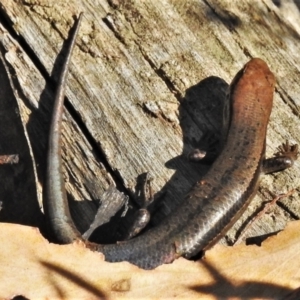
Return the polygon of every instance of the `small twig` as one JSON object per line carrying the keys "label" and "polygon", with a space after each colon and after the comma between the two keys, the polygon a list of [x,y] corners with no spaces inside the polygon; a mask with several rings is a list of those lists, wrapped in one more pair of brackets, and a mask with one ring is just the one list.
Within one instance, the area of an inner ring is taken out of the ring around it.
{"label": "small twig", "polygon": [[0,155],[0,165],[5,164],[15,164],[19,162],[19,158],[18,154],[14,154],[10,155]]}
{"label": "small twig", "polygon": [[271,207],[275,205],[277,201],[285,197],[288,197],[292,195],[295,191],[295,189],[293,189],[289,191],[289,192],[277,195],[275,198],[265,205],[264,209],[257,214],[256,217],[251,220],[244,229],[240,235],[237,239],[235,243],[236,244],[242,243],[241,242],[245,235],[248,230],[252,227],[254,223],[260,219]]}

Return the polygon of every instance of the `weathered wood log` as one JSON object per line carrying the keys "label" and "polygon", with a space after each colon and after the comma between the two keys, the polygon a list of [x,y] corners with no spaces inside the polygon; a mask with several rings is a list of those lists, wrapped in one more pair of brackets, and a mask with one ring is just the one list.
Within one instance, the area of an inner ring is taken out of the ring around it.
{"label": "weathered wood log", "polygon": [[[32,147],[39,181],[42,182],[45,163],[46,144],[57,76],[64,53],[63,43],[66,39],[76,16],[83,10],[84,16],[73,58],[68,81],[67,98],[63,131],[63,160],[67,192],[72,200],[93,200],[97,202],[110,184],[114,184],[128,195],[132,203],[137,200],[136,181],[139,175],[149,171],[154,180],[153,187],[159,204],[151,222],[155,225],[182,201],[189,188],[206,172],[207,167],[187,162],[186,155],[207,129],[220,133],[222,103],[229,83],[239,69],[252,57],[260,57],[266,61],[277,78],[275,101],[267,136],[267,156],[275,152],[277,147],[287,139],[299,143],[299,71],[299,12],[288,13],[297,7],[276,6],[272,1],[244,1],[238,4],[230,1],[106,1],[54,1],[24,2],[1,0],[0,44],[2,52],[10,66],[21,113]],[[233,241],[237,230],[261,207],[263,202],[272,198],[271,192],[280,193],[296,188],[294,195],[286,199],[251,230],[250,236],[264,235],[284,228],[287,221],[300,216],[299,194],[300,174],[299,161],[295,167],[283,173],[264,176],[257,197],[229,235],[229,240]],[[81,229],[86,229],[98,203],[81,210],[74,208],[73,212]]]}

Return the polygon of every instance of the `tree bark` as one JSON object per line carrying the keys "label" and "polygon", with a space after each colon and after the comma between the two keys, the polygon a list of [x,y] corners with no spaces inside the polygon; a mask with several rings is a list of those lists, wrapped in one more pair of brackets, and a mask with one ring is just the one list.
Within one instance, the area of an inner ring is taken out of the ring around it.
{"label": "tree bark", "polygon": [[[148,171],[153,178],[153,188],[158,205],[152,218],[152,225],[156,225],[180,203],[193,184],[204,175],[209,167],[187,162],[186,155],[207,130],[220,134],[222,119],[222,105],[228,85],[238,70],[253,57],[259,57],[265,60],[277,78],[273,109],[267,135],[267,156],[271,156],[279,145],[287,139],[299,144],[299,99],[300,89],[297,80],[299,76],[299,40],[300,32],[299,11],[296,3],[264,1],[166,1],[78,1],[21,1],[1,0],[0,24],[1,50],[9,64],[22,119],[27,131],[32,148],[39,182],[43,180],[47,139],[57,77],[65,51],[64,43],[76,17],[81,12],[85,12],[73,56],[68,79],[67,98],[63,130],[63,157],[66,188],[71,200],[89,200],[83,209],[74,204],[72,210],[78,226],[83,230],[87,228],[101,195],[112,183],[129,196],[131,205],[139,201],[136,187],[137,177]],[[237,233],[262,206],[263,202],[272,198],[272,193],[282,193],[296,189],[292,196],[284,200],[250,230],[247,236],[261,236],[283,229],[287,221],[300,217],[299,201],[300,169],[297,161],[293,168],[278,174],[264,176],[257,195],[248,209],[230,232],[225,242],[233,242]]]}

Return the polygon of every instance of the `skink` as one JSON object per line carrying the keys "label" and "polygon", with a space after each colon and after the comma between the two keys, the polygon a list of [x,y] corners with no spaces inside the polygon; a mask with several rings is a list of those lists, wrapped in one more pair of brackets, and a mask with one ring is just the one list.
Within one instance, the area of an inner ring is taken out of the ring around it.
{"label": "skink", "polygon": [[[196,183],[179,207],[163,220],[160,225],[131,240],[111,245],[101,245],[84,241],[90,249],[104,253],[106,260],[111,262],[128,261],[144,269],[152,269],[162,264],[171,262],[179,256],[190,257],[211,246],[229,229],[250,203],[257,190],[260,174],[264,172],[277,171],[291,166],[297,157],[298,149],[297,145],[292,146],[286,144],[280,155],[265,161],[265,141],[268,122],[272,107],[275,82],[274,76],[264,61],[258,58],[254,58],[249,61],[235,77],[230,87],[230,118],[227,136],[223,149],[203,179]],[[75,226],[70,215],[62,174],[60,147],[61,127],[66,77],[71,54],[81,19],[81,14],[78,20],[61,74],[56,95],[49,139],[46,176],[44,188],[44,207],[50,228],[60,243],[70,243],[78,239],[83,240]]]}

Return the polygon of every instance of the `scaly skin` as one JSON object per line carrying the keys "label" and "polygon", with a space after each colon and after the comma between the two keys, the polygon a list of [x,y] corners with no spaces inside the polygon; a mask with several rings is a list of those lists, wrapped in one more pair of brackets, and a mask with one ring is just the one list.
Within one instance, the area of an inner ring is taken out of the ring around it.
{"label": "scaly skin", "polygon": [[62,67],[55,98],[50,130],[48,143],[47,166],[43,190],[43,206],[48,225],[58,241],[65,243],[70,243],[77,239],[81,239],[81,235],[76,228],[72,220],[68,206],[62,173],[61,150],[61,133],[66,81],[72,52],[79,29],[82,17],[82,14],[80,14],[66,55],[66,59]]}
{"label": "scaly skin", "polygon": [[[173,212],[158,226],[131,240],[112,245],[101,245],[85,242],[89,248],[104,253],[107,261],[115,262],[120,261],[128,261],[144,269],[152,269],[164,263],[169,263],[179,256],[190,257],[198,252],[211,246],[229,229],[246,208],[255,194],[258,185],[259,177],[262,172],[265,152],[265,140],[268,122],[272,107],[275,82],[274,76],[264,61],[258,58],[254,58],[247,63],[234,79],[230,88],[230,100],[231,110],[230,121],[227,138],[223,150],[203,179],[195,184],[180,206]],[[71,44],[66,62],[62,72],[56,97],[49,140],[48,165],[46,176],[44,199],[45,212],[51,228],[60,243],[69,243],[77,239],[82,239],[71,218],[65,192],[61,169],[60,144],[62,114],[66,76],[72,50],[80,22],[79,19]],[[280,168],[272,162],[272,171],[291,166],[293,161],[297,156],[297,146],[292,146],[282,153]],[[288,162],[283,167],[282,161]]]}

